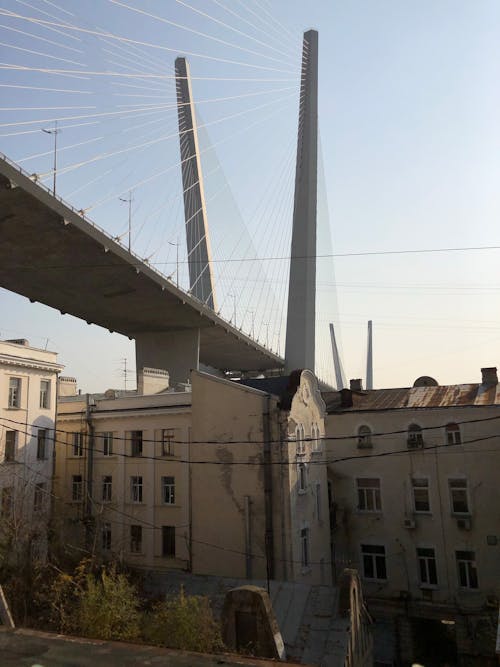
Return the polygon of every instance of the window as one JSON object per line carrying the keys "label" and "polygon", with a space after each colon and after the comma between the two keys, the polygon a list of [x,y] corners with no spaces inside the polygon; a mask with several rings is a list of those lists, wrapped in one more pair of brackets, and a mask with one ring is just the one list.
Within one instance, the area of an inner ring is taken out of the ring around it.
{"label": "window", "polygon": [[38,429],[37,436],[37,459],[42,460],[47,458],[46,444],[47,444],[47,429]]}
{"label": "window", "polygon": [[369,512],[376,512],[381,511],[380,479],[376,478],[357,478],[358,510]]}
{"label": "window", "polygon": [[363,565],[363,574],[366,579],[381,580],[387,580],[385,547],[380,545],[370,545],[362,544],[361,546]]}
{"label": "window", "polygon": [[162,526],[162,555],[165,557],[175,557],[176,553],[175,546],[175,526]]}
{"label": "window", "polygon": [[307,490],[307,471],[305,463],[299,463],[297,467],[298,475],[298,493],[305,493]]}
{"label": "window", "polygon": [[138,525],[130,525],[130,551],[133,553],[142,553],[142,526]]}
{"label": "window", "polygon": [[73,446],[73,456],[78,457],[83,457],[83,433],[79,432],[72,434]]}
{"label": "window", "polygon": [[20,408],[21,392],[21,379],[19,378],[11,377],[9,380],[9,385],[8,408]]}
{"label": "window", "polygon": [[413,478],[412,483],[414,510],[417,513],[421,512],[424,513],[430,513],[429,483],[428,479],[422,478]]}
{"label": "window", "polygon": [[17,435],[17,431],[13,430],[7,430],[6,433],[4,460],[7,462],[11,462],[15,460],[16,448]]}
{"label": "window", "polygon": [[468,497],[467,480],[463,478],[459,479],[449,479],[449,483],[451,506],[452,513],[457,514],[470,514]]}
{"label": "window", "polygon": [[312,427],[311,431],[312,443],[312,448],[313,452],[320,452],[321,450],[321,437],[320,433],[319,428],[316,424],[313,424]]}
{"label": "window", "polygon": [[143,448],[143,432],[140,430],[130,431],[131,452],[131,456],[138,457],[142,456]]}
{"label": "window", "polygon": [[111,523],[104,523],[102,526],[101,539],[102,551],[110,551],[111,549],[112,540]]}
{"label": "window", "polygon": [[461,444],[461,434],[459,426],[455,423],[449,423],[446,427],[446,445],[457,445]]}
{"label": "window", "polygon": [[142,476],[131,476],[131,501],[137,503],[141,503],[143,500],[143,493]]}
{"label": "window", "polygon": [[113,452],[113,432],[104,432],[97,435],[100,437],[100,446],[101,452],[103,456],[112,456]]}
{"label": "window", "polygon": [[295,431],[296,435],[296,454],[301,455],[305,454],[305,433],[303,425],[298,424]]}
{"label": "window", "polygon": [[416,448],[423,447],[424,444],[422,430],[419,425],[412,423],[408,428],[408,434],[407,443],[409,448]]}
{"label": "window", "polygon": [[475,559],[475,551],[456,551],[456,555],[458,578],[459,584],[461,588],[478,589],[478,581],[476,564]]}
{"label": "window", "polygon": [[417,548],[417,557],[419,573],[420,583],[423,586],[437,586],[437,574],[435,552],[434,548]]}
{"label": "window", "polygon": [[361,425],[358,430],[358,448],[372,448],[372,437],[371,439],[372,434],[371,429],[365,425]]}
{"label": "window", "polygon": [[82,500],[83,496],[83,482],[82,475],[72,475],[72,501],[78,502]]}
{"label": "window", "polygon": [[46,483],[37,483],[35,487],[34,494],[33,512],[41,512],[43,509],[44,501],[44,497],[46,493]]}
{"label": "window", "polygon": [[2,517],[6,517],[10,516],[12,511],[13,491],[13,487],[5,487],[2,489],[1,502],[1,513]]}
{"label": "window", "polygon": [[322,519],[321,496],[321,486],[320,482],[316,482],[315,488],[316,490],[316,518],[319,523]]}
{"label": "window", "polygon": [[40,380],[40,394],[39,407],[42,409],[50,409],[50,381],[46,380]]}
{"label": "window", "polygon": [[161,456],[174,456],[174,449],[175,429],[171,428],[166,429],[159,429],[159,440],[161,447]]}
{"label": "window", "polygon": [[107,475],[102,477],[102,502],[110,502],[112,499],[112,475]]}
{"label": "window", "polygon": [[162,476],[162,502],[165,504],[175,504],[175,477],[171,476]]}
{"label": "window", "polygon": [[301,564],[304,569],[310,566],[309,547],[309,529],[304,527],[301,531]]}

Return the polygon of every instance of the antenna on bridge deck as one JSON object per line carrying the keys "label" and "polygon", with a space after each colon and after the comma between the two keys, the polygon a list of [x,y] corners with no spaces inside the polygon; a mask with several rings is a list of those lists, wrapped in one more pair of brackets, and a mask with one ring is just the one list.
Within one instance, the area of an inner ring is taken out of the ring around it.
{"label": "antenna on bridge deck", "polygon": [[368,320],[368,329],[367,352],[367,359],[366,382],[366,390],[373,390],[373,360],[372,337],[372,320]]}
{"label": "antenna on bridge deck", "polygon": [[336,382],[336,386],[337,390],[341,390],[345,388],[344,373],[343,368],[339,353],[338,348],[336,341],[334,329],[334,326],[331,322],[329,326],[330,330],[330,333],[334,366]]}
{"label": "antenna on bridge deck", "polygon": [[294,205],[286,336],[285,353],[285,368],[289,373],[297,368],[315,370],[316,261],[317,175],[318,127],[317,117],[318,105],[318,33],[314,30],[304,32],[302,60],[302,67],[297,148]]}
{"label": "antenna on bridge deck", "polygon": [[206,209],[195,112],[192,95],[190,72],[186,58],[178,57],[175,61],[175,69],[182,176],[184,193],[184,204],[189,274],[190,280],[190,291],[194,296],[214,310],[216,310],[216,304],[211,261],[211,252]]}

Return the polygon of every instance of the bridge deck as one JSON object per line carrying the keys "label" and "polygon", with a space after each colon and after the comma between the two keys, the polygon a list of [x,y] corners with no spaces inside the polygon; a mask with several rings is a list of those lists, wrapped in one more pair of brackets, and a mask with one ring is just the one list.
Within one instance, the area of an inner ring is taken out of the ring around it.
{"label": "bridge deck", "polygon": [[283,360],[236,329],[195,298],[177,287],[168,279],[114,240],[106,233],[42,186],[34,183],[28,175],[0,154],[0,286],[61,311],[133,338],[139,333],[176,331],[200,329],[200,362],[221,370],[263,370],[283,367]]}

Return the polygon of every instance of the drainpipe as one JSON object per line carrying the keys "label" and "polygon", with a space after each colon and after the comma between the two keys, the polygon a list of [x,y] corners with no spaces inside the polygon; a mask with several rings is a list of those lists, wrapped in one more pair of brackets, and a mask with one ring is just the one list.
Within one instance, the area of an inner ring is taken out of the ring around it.
{"label": "drainpipe", "polygon": [[92,506],[93,502],[93,483],[94,461],[94,427],[91,416],[91,407],[90,399],[91,395],[86,393],[86,420],[88,436],[87,453],[87,469],[86,492],[85,528],[86,549],[93,552],[92,548],[93,544]]}
{"label": "drainpipe", "polygon": [[245,550],[246,572],[246,578],[250,580],[252,577],[252,564],[251,541],[251,507],[250,509],[251,501],[250,496],[246,495],[244,498],[245,531]]}
{"label": "drainpipe", "polygon": [[273,521],[272,470],[271,435],[271,416],[270,412],[271,400],[271,395],[267,393],[264,400],[265,408],[263,414],[263,448],[264,470],[265,521],[265,544],[267,585],[268,593],[270,588],[270,582],[274,577],[275,572],[274,563]]}

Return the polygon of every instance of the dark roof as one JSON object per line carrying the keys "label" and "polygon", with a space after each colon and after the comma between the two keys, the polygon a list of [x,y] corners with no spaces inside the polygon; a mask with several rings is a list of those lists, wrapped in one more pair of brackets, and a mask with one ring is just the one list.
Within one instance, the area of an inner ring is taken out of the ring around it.
{"label": "dark roof", "polygon": [[368,411],[403,409],[438,408],[466,406],[485,406],[500,405],[500,384],[493,385],[471,384],[462,384],[458,385],[383,389],[358,392],[347,390],[340,392],[323,392],[323,398],[326,404],[328,413],[359,410]]}
{"label": "dark roof", "polygon": [[301,370],[296,370],[289,375],[264,378],[255,378],[241,379],[236,382],[279,397],[279,404],[281,409],[286,410],[290,409],[292,400],[300,383]]}

